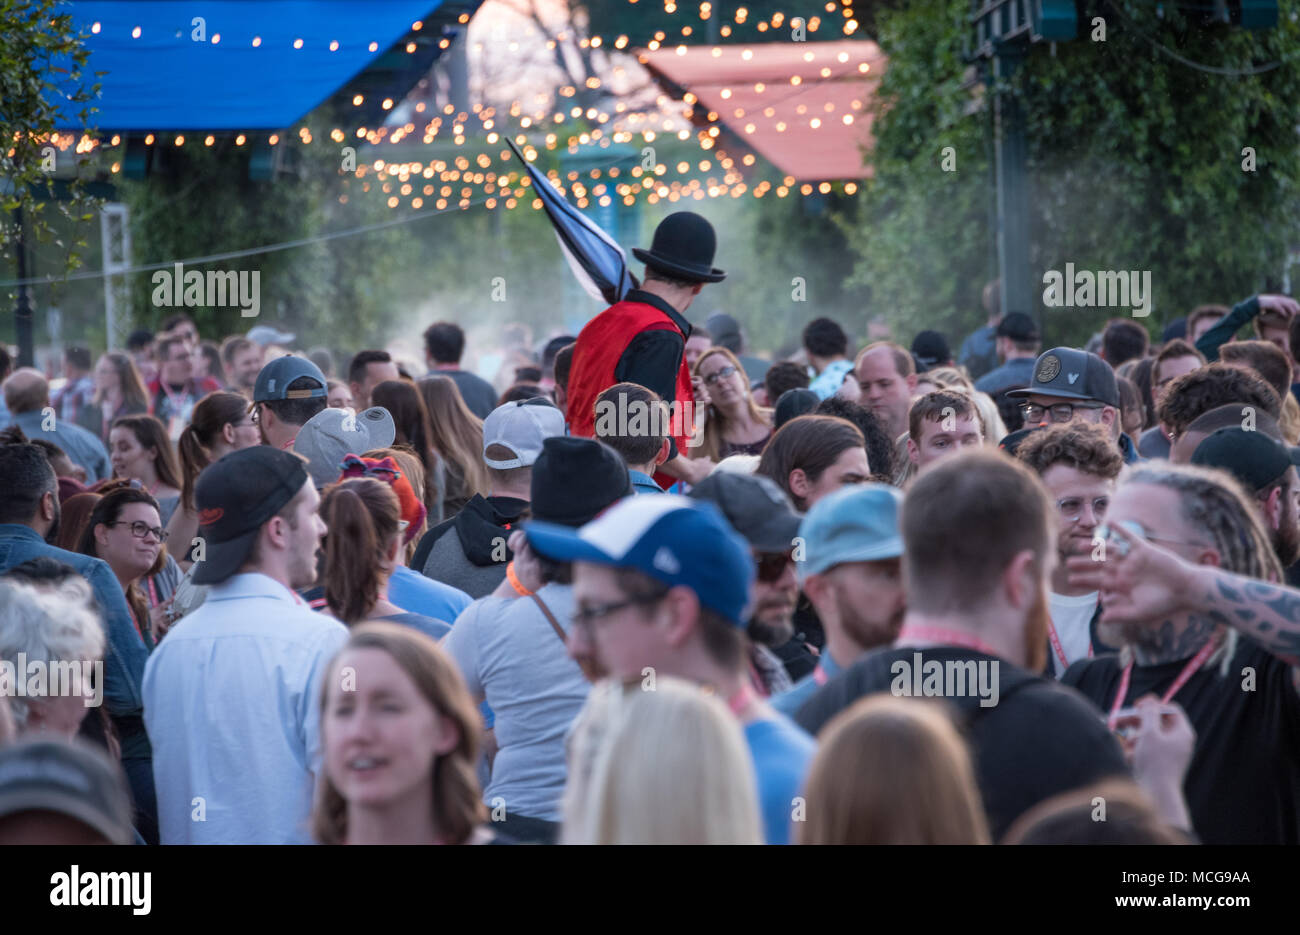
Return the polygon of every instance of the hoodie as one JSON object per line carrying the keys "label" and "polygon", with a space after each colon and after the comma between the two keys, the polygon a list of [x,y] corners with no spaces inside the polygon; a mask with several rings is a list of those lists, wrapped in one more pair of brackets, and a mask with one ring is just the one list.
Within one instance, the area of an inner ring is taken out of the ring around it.
{"label": "hoodie", "polygon": [[506,564],[513,558],[505,542],[528,511],[529,501],[510,497],[484,497],[475,495],[456,516],[434,527],[423,536],[410,566],[432,579],[457,587],[475,599],[491,594],[505,577]]}

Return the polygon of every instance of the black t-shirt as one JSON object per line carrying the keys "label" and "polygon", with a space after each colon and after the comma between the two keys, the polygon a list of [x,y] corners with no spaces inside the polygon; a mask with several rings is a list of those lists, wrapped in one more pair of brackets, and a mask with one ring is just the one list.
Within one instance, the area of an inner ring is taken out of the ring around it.
{"label": "black t-shirt", "polygon": [[[834,716],[863,696],[891,691],[897,682],[900,694],[910,694],[915,686],[911,670],[926,672],[931,661],[942,663],[946,672],[957,671],[955,664],[975,662],[987,666],[987,684],[997,688],[995,704],[981,704],[995,699],[991,692],[982,695],[969,688],[963,693],[960,682],[943,686],[970,744],[976,774],[994,840],[999,840],[1018,816],[1045,799],[1128,771],[1121,751],[1096,708],[1075,691],[992,656],[969,649],[953,647],[911,648],[883,648],[867,654],[815,693],[797,712],[795,722],[814,735]],[[893,668],[899,661],[908,664],[908,670]]]}
{"label": "black t-shirt", "polygon": [[[1198,737],[1184,786],[1195,834],[1205,844],[1300,844],[1300,698],[1292,682],[1290,667],[1247,638],[1241,636],[1226,677],[1216,665],[1193,674],[1172,700],[1184,708]],[[1121,670],[1117,656],[1077,661],[1063,676],[1061,681],[1075,687],[1108,713],[1119,687]],[[1153,666],[1134,666],[1124,707],[1149,693],[1161,698],[1182,671],[1187,659]],[[1254,691],[1243,688],[1249,676],[1248,667],[1254,671]]]}

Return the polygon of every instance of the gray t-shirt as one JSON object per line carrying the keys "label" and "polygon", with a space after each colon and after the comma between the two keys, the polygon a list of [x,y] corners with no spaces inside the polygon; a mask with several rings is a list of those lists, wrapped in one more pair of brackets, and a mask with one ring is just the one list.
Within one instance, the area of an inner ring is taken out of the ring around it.
{"label": "gray t-shirt", "polygon": [[[442,646],[454,658],[474,697],[485,697],[495,716],[495,735],[499,749],[483,799],[492,808],[496,799],[502,799],[508,814],[553,821],[561,820],[560,802],[566,779],[565,740],[570,725],[586,700],[589,686],[577,664],[568,656],[567,649],[532,599],[478,598],[460,614]],[[573,603],[571,586],[551,583],[536,592],[565,631],[571,626]]]}

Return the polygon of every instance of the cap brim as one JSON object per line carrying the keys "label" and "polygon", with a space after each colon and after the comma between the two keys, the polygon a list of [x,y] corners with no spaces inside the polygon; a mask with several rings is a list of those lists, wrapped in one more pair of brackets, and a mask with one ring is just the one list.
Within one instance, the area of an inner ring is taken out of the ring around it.
{"label": "cap brim", "polygon": [[1028,387],[1009,391],[1004,394],[1009,398],[1025,398],[1031,396],[1042,396],[1055,398],[1102,401],[1089,395],[1055,389],[1049,390]]}
{"label": "cap brim", "polygon": [[[204,560],[196,562],[192,581],[196,584],[208,585],[221,583],[234,574],[246,559],[260,530],[261,526],[225,542],[220,543],[204,542]],[[203,536],[200,528],[199,537]]]}
{"label": "cap brim", "polygon": [[546,557],[556,561],[581,561],[613,566],[618,564],[612,557],[591,543],[581,538],[577,528],[539,520],[533,520],[524,524],[522,528],[530,546]]}
{"label": "cap brim", "polygon": [[807,562],[798,564],[799,578],[801,582],[811,575],[820,574],[833,567],[849,563],[901,558],[905,552],[901,536],[895,536],[861,548],[846,551],[823,561],[815,563]]}
{"label": "cap brim", "polygon": [[699,270],[686,267],[665,259],[641,248],[631,248],[634,257],[654,269],[658,270],[696,282],[713,283],[722,281],[726,275],[724,271],[711,267],[709,273],[704,273]]}
{"label": "cap brim", "polygon": [[91,828],[115,844],[128,844],[131,839],[129,833],[109,815],[89,802],[76,796],[58,789],[45,789],[26,787],[0,796],[0,817],[31,811],[49,811],[72,818]]}

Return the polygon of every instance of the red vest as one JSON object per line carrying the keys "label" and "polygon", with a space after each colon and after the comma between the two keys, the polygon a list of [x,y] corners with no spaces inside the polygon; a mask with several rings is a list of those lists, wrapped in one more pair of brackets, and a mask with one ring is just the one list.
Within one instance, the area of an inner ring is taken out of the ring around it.
{"label": "red vest", "polygon": [[[572,436],[593,437],[595,425],[595,402],[600,393],[616,383],[615,368],[633,338],[641,332],[654,329],[670,329],[679,333],[678,327],[663,311],[649,304],[624,300],[601,312],[584,326],[576,341],[567,392],[567,415]],[[676,404],[692,403],[691,409],[681,411],[693,413],[693,393],[691,380],[684,353],[676,383]],[[687,449],[687,433],[674,437],[680,451],[684,454]],[[692,421],[684,416],[674,422],[685,432],[689,431]]]}

